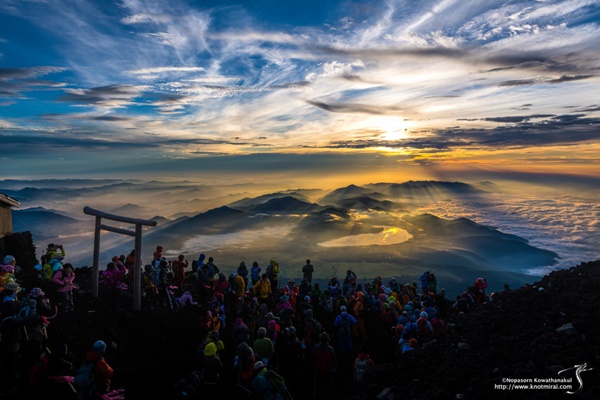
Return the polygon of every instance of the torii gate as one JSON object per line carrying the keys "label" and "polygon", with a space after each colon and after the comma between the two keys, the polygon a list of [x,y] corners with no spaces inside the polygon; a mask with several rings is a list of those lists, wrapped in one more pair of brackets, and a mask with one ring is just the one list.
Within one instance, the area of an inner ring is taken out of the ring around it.
{"label": "torii gate", "polygon": [[[93,215],[96,217],[95,225],[94,244],[93,262],[92,283],[92,294],[94,298],[98,298],[99,270],[100,230],[104,230],[135,237],[135,264],[133,278],[134,293],[133,302],[133,310],[141,310],[141,259],[142,225],[149,226],[156,226],[158,222],[151,220],[145,220],[120,216],[93,209],[87,206],[83,210],[84,214]],[[108,226],[101,223],[102,218],[126,223],[135,224],[135,231]]]}

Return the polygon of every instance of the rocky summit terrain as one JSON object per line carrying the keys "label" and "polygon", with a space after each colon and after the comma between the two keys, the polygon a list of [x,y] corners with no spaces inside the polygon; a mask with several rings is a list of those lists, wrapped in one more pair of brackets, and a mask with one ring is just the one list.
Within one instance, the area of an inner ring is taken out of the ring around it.
{"label": "rocky summit terrain", "polygon": [[[368,374],[369,386],[353,399],[478,399],[493,398],[516,399],[548,399],[563,398],[600,399],[600,290],[600,260],[581,264],[573,268],[553,272],[531,285],[495,295],[492,302],[482,305],[463,316],[457,316],[450,321],[444,333],[418,350],[402,354],[397,361],[378,365]],[[518,389],[510,386],[511,380],[526,379],[538,380],[562,377],[571,378],[572,392],[582,389],[579,393],[570,396],[565,389]],[[577,379],[574,366],[585,364],[587,371],[580,372],[581,383]]]}

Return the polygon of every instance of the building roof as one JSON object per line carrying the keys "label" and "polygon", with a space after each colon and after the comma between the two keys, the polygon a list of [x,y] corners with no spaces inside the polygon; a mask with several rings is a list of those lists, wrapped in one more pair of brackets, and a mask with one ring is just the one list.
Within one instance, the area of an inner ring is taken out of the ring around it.
{"label": "building roof", "polygon": [[12,198],[1,193],[0,194],[0,203],[7,204],[12,207],[19,207],[20,205],[20,203],[16,200]]}

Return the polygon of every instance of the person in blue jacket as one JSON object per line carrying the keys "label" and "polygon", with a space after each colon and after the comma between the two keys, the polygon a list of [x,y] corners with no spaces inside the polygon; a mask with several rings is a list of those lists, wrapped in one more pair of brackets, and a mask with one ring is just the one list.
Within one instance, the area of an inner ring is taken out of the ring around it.
{"label": "person in blue jacket", "polygon": [[334,322],[334,325],[337,329],[340,353],[345,354],[352,354],[353,348],[352,337],[353,327],[357,322],[355,318],[351,315],[347,313],[346,306],[341,306],[340,309],[341,313],[337,316]]}

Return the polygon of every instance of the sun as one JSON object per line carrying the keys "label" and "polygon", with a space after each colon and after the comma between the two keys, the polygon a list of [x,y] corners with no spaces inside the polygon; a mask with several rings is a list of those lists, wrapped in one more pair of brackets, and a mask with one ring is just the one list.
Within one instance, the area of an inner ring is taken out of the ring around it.
{"label": "sun", "polygon": [[382,116],[373,118],[371,122],[372,126],[383,133],[380,137],[383,140],[392,141],[409,138],[408,131],[409,133],[409,124],[411,123],[402,117],[398,117]]}

